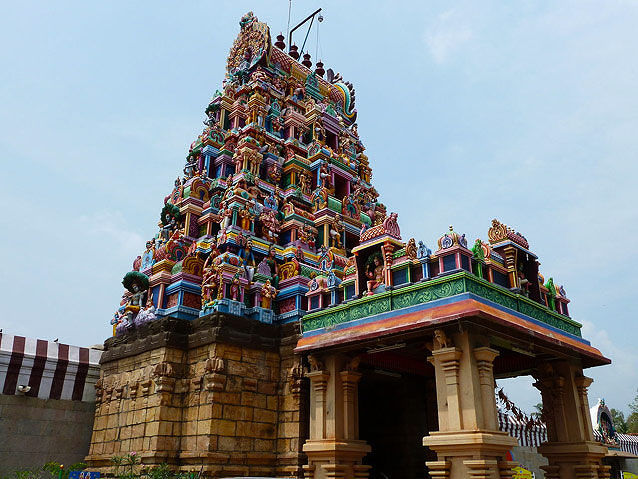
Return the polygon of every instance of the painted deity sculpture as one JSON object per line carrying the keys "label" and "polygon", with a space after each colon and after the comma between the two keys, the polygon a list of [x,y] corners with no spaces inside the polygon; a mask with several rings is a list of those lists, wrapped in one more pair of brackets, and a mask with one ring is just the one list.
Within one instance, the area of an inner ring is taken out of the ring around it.
{"label": "painted deity sculpture", "polygon": [[202,285],[202,306],[205,308],[211,306],[218,297],[216,297],[217,291],[221,292],[219,274],[217,270],[211,266],[205,269]]}
{"label": "painted deity sculpture", "polygon": [[271,273],[272,278],[271,283],[275,289],[277,288],[279,283],[279,267],[278,263],[276,259],[276,252],[275,248],[270,248],[268,256],[265,259],[266,264],[269,266]]}
{"label": "painted deity sculpture", "polygon": [[335,218],[335,219],[331,224],[329,231],[330,237],[330,246],[337,248],[342,248],[342,241],[341,237],[343,232],[343,227],[339,218]]}
{"label": "painted deity sculpture", "polygon": [[234,301],[238,301],[240,298],[240,287],[239,270],[233,277],[230,287],[230,298]]}
{"label": "painted deity sculpture", "polygon": [[167,242],[179,227],[178,223],[180,216],[179,208],[172,204],[166,203],[162,211],[161,215],[160,228],[161,226],[160,234],[160,238],[163,242]]}
{"label": "painted deity sculpture", "polygon": [[131,271],[125,275],[122,281],[123,286],[129,291],[130,295],[127,299],[127,303],[124,309],[122,320],[127,322],[131,326],[134,319],[140,311],[144,302],[144,296],[147,292],[149,283],[146,275],[137,271]]}
{"label": "painted deity sculpture", "polygon": [[366,275],[369,279],[367,282],[367,294],[370,295],[374,294],[378,288],[384,285],[384,268],[381,256],[378,252],[369,258],[367,268]]}
{"label": "painted deity sculpture", "polygon": [[270,280],[267,280],[261,290],[261,307],[265,309],[271,309],[273,300],[277,294],[276,287],[272,286]]}

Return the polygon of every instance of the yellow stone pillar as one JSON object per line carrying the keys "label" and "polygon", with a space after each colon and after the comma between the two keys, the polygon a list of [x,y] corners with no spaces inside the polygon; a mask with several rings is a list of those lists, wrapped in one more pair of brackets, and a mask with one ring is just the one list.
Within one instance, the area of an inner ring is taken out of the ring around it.
{"label": "yellow stone pillar", "polygon": [[361,376],[356,370],[358,363],[356,359],[352,360],[342,355],[330,355],[320,359],[310,356],[311,371],[306,374],[311,383],[310,402],[310,437],[302,447],[308,458],[308,463],[304,468],[305,479],[363,479],[368,477],[369,466],[360,464],[363,458],[371,449],[365,442],[358,439],[358,403],[357,399],[358,383]]}
{"label": "yellow stone pillar", "polygon": [[588,405],[587,389],[593,380],[583,375],[581,366],[575,362],[563,361],[542,364],[535,374],[536,381],[533,385],[540,390],[543,402],[544,419],[547,425],[548,441],[539,447],[538,451],[548,459],[549,464],[543,467],[546,479],[600,479],[609,477],[609,466],[602,465],[602,459],[608,449],[594,440]]}
{"label": "yellow stone pillar", "polygon": [[439,431],[432,432],[423,439],[423,444],[437,453],[437,461],[430,461],[426,463],[431,477],[451,479],[480,478],[491,479],[511,477],[511,469],[515,464],[504,460],[504,456],[518,441],[498,429],[497,412],[494,395],[493,361],[499,352],[484,345],[487,340],[468,331],[456,334],[450,339],[440,330],[436,330],[430,360],[435,370],[439,424]]}

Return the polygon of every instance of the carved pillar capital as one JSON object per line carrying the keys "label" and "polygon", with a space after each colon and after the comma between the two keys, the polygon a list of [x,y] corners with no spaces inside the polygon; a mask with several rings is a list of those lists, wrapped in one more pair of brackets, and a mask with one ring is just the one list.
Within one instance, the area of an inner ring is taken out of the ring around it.
{"label": "carved pillar capital", "polygon": [[587,390],[592,383],[593,383],[593,379],[585,376],[577,376],[574,380],[579,390],[579,392],[584,391],[585,395],[587,392]]}
{"label": "carved pillar capital", "polygon": [[325,393],[327,387],[327,383],[330,376],[330,372],[322,370],[312,371],[305,374],[310,379],[311,386],[314,390],[318,392]]}
{"label": "carved pillar capital", "polygon": [[288,380],[291,394],[295,402],[295,404],[299,405],[301,396],[302,385],[302,381],[304,376],[304,371],[301,362],[296,362],[294,366],[289,370],[288,376]]}
{"label": "carved pillar capital", "polygon": [[432,356],[428,360],[435,365],[440,365],[445,376],[445,384],[452,385],[458,384],[459,380],[458,374],[460,367],[460,360],[463,352],[460,348],[450,347],[442,348],[432,351]]}
{"label": "carved pillar capital", "polygon": [[574,382],[577,388],[578,394],[578,400],[583,421],[583,435],[587,441],[593,441],[594,439],[592,426],[590,420],[588,397],[588,388],[592,383],[594,379],[581,375],[574,377]]}
{"label": "carved pillar capital", "polygon": [[346,401],[352,400],[357,391],[357,384],[361,378],[362,374],[354,371],[348,371],[348,370],[340,372],[344,397]]}
{"label": "carved pillar capital", "polygon": [[500,353],[496,350],[486,347],[474,348],[474,356],[476,360],[479,374],[480,383],[489,385],[490,387],[494,387],[493,368],[493,361]]}
{"label": "carved pillar capital", "polygon": [[474,349],[474,356],[476,361],[479,378],[479,382],[480,386],[483,417],[483,425],[486,429],[493,430],[498,430],[496,405],[494,391],[494,384],[493,365],[494,359],[500,354],[497,350],[486,347],[479,347]]}

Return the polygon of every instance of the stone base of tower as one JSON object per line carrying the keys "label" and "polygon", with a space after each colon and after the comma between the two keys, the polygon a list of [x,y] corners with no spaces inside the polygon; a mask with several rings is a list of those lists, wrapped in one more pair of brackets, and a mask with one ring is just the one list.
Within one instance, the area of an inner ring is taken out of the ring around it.
{"label": "stone base of tower", "polygon": [[194,321],[167,318],[150,323],[124,336],[107,340],[102,358],[101,378],[97,386],[96,414],[90,449],[86,461],[92,470],[112,473],[112,457],[135,452],[144,465],[167,463],[173,470],[200,471],[208,477],[247,476],[271,476],[302,477],[302,466],[307,461],[300,448],[307,436],[304,401],[308,400],[308,389],[302,377],[300,364],[292,353],[297,340],[296,325],[270,325],[244,318],[215,313]]}

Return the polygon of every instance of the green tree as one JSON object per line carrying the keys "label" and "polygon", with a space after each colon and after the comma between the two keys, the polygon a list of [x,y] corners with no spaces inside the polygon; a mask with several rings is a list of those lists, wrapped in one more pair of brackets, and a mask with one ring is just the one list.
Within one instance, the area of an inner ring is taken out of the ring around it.
{"label": "green tree", "polygon": [[634,399],[629,405],[630,413],[626,421],[627,425],[627,431],[630,433],[638,433],[638,390],[637,394]]}
{"label": "green tree", "polygon": [[610,411],[612,418],[613,423],[615,428],[617,432],[624,433],[628,433],[628,427],[623,412],[612,408]]}
{"label": "green tree", "polygon": [[542,416],[543,407],[543,403],[537,403],[534,407],[535,411],[530,414],[530,417],[534,419],[540,420]]}

